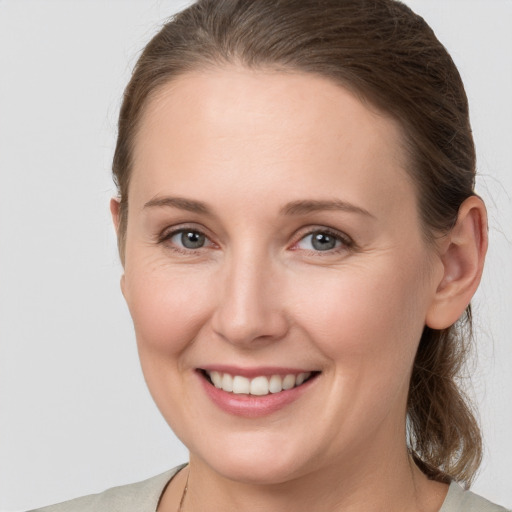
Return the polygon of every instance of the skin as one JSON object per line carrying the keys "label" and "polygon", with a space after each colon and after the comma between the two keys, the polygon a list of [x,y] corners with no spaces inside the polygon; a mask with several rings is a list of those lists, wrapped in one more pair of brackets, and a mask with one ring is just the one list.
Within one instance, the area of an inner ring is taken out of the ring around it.
{"label": "skin", "polygon": [[[463,203],[457,226],[434,246],[428,246],[422,236],[415,188],[408,176],[400,142],[400,127],[391,119],[367,107],[346,90],[319,76],[229,67],[183,75],[162,88],[147,105],[137,138],[130,190],[123,291],[134,322],[142,368],[152,396],[172,429],[190,450],[190,466],[172,481],[163,496],[158,510],[177,511],[187,472],[191,471],[185,510],[232,511],[328,511],[439,510],[448,487],[428,480],[409,460],[405,440],[405,414],[410,372],[424,325],[442,329],[458,319],[478,285],[486,246],[485,209],[476,196]],[[286,366],[322,372],[298,400],[265,417],[239,418],[221,410],[207,397],[196,368],[223,363],[240,367]],[[287,203],[305,201],[342,201],[366,212],[332,209],[282,214]],[[184,227],[206,234],[206,244],[196,251],[185,248],[173,231]],[[147,206],[167,196],[203,202],[211,212],[190,211],[170,205]],[[319,252],[312,244],[310,232],[327,230],[340,235],[334,249]],[[117,226],[119,206],[115,199],[110,206]]]}

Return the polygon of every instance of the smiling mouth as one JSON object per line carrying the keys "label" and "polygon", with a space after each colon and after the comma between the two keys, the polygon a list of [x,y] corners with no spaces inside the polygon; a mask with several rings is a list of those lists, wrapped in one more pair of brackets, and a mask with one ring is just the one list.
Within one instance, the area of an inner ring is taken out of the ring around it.
{"label": "smiling mouth", "polygon": [[234,375],[225,372],[205,370],[199,370],[205,379],[218,389],[237,395],[244,395],[263,396],[280,393],[300,386],[319,375],[319,371],[303,372],[295,374],[260,376],[257,376],[251,379],[240,375]]}

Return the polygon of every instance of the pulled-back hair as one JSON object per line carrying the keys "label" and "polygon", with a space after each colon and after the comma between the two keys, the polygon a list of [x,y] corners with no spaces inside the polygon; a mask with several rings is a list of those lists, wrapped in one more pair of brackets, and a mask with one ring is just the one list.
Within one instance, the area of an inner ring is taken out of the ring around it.
{"label": "pulled-back hair", "polygon": [[[449,54],[423,19],[397,0],[200,0],[172,18],[146,46],[135,67],[131,80],[126,88],[119,119],[118,139],[113,162],[113,171],[120,198],[119,249],[123,261],[128,207],[128,193],[135,141],[144,107],[161,86],[189,71],[232,64],[253,68],[291,70],[324,76],[355,93],[359,98],[398,121],[401,126],[409,173],[416,187],[420,214],[425,239],[429,244],[454,226],[461,203],[474,193],[475,153],[468,113],[467,97],[459,74]],[[442,330],[424,328],[413,367],[407,406],[408,446],[415,461],[428,476],[439,481],[457,480],[469,486],[481,461],[481,441],[480,432],[469,402],[457,384],[471,338],[471,311],[469,307],[456,325]]]}

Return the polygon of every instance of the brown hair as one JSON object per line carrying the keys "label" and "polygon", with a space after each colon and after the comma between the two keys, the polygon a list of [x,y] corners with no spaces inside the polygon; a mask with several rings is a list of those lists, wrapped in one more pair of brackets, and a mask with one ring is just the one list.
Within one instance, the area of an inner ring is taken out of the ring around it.
{"label": "brown hair", "polygon": [[[398,121],[402,127],[409,164],[408,170],[418,190],[419,209],[426,238],[431,242],[437,235],[448,232],[456,221],[459,207],[466,198],[474,194],[475,152],[469,120],[467,100],[460,76],[451,58],[425,21],[397,0],[200,0],[169,20],[145,48],[137,63],[125,93],[119,119],[119,131],[113,163],[113,171],[120,197],[119,251],[123,260],[128,208],[128,191],[135,138],[142,113],[150,97],[163,85],[187,71],[232,63],[250,67],[269,67],[314,73],[332,79]],[[411,454],[423,471],[432,478],[442,481],[457,480],[469,485],[481,461],[481,436],[469,403],[457,383],[471,337],[471,311],[468,307],[463,318],[454,326],[444,330],[435,330],[425,327],[413,367],[407,409],[408,443]]]}

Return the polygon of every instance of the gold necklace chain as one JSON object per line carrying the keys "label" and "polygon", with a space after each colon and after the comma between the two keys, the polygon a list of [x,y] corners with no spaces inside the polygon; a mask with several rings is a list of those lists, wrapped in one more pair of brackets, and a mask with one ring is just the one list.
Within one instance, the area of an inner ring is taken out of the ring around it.
{"label": "gold necklace chain", "polygon": [[190,473],[190,468],[187,473],[187,477],[184,489],[180,500],[179,507],[177,512],[183,512],[183,505],[187,494],[188,488],[189,477]]}

